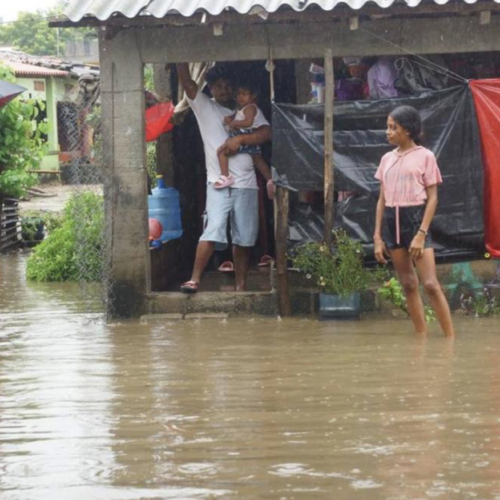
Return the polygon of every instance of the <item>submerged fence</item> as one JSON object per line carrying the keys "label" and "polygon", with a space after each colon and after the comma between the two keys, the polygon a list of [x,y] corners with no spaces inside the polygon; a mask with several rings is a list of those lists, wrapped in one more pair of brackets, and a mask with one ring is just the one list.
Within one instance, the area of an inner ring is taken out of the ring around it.
{"label": "submerged fence", "polygon": [[61,174],[63,182],[71,186],[72,200],[70,208],[75,229],[75,264],[77,268],[77,279],[90,306],[93,310],[96,301],[103,303],[108,310],[109,291],[111,290],[109,262],[107,258],[106,243],[109,239],[106,234],[107,229],[104,216],[105,204],[103,184],[104,176],[101,130],[101,109],[99,101],[100,91],[98,78],[91,75],[80,77],[79,85],[66,95],[64,101],[58,104],[58,137],[61,150]]}
{"label": "submerged fence", "polygon": [[1,252],[11,249],[20,243],[20,222],[18,200],[11,198],[6,198],[0,201],[0,252]]}

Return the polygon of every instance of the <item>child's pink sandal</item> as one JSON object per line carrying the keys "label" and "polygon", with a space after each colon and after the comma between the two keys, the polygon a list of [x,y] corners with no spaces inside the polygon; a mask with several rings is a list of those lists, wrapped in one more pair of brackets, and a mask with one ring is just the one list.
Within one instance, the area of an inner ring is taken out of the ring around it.
{"label": "child's pink sandal", "polygon": [[235,183],[234,178],[230,173],[227,177],[223,175],[220,176],[218,180],[214,183],[214,187],[217,189],[222,189],[230,186]]}

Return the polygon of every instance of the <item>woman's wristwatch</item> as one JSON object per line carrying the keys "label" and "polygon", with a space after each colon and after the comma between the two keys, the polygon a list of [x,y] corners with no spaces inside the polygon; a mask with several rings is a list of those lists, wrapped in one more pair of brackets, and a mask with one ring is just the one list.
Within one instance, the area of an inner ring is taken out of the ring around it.
{"label": "woman's wristwatch", "polygon": [[419,228],[418,231],[422,233],[427,237],[428,233],[429,232],[421,228]]}

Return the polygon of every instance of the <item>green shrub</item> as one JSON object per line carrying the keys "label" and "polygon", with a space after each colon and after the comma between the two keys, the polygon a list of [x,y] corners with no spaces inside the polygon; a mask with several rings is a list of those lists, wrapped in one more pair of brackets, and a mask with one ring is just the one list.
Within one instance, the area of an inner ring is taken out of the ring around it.
{"label": "green shrub", "polygon": [[369,269],[364,266],[363,259],[363,251],[361,243],[353,239],[343,229],[333,230],[333,245],[331,249],[323,243],[308,243],[298,246],[294,251],[291,256],[294,267],[306,274],[306,277],[313,279],[317,286],[321,288],[324,292],[341,296],[346,296],[354,292],[359,292],[365,290],[374,282],[381,279],[381,274],[386,272],[379,269]]}
{"label": "green shrub", "polygon": [[461,309],[465,311],[467,315],[471,315],[479,317],[488,316],[500,315],[500,297],[495,295],[490,287],[485,286],[482,291],[469,294],[463,294],[460,298]]}
{"label": "green shrub", "polygon": [[[48,132],[48,126],[46,121],[37,124],[36,119],[39,112],[37,105],[42,109],[44,103],[31,100],[24,100],[22,96],[15,99],[0,109],[0,194],[16,197],[21,197],[27,189],[36,183],[36,177],[28,171],[38,168],[47,146],[43,143],[42,136]],[[16,79],[8,68],[0,63],[0,79],[15,83]]]}
{"label": "green shrub", "polygon": [[91,192],[86,192],[77,195],[73,195],[65,208],[61,221],[55,222],[53,229],[45,240],[35,248],[27,263],[27,277],[33,281],[101,281],[103,267],[102,252],[104,223],[103,202],[102,197]]}
{"label": "green shrub", "polygon": [[148,173],[151,183],[152,188],[156,187],[157,165],[157,148],[156,141],[147,143],[147,169]]}

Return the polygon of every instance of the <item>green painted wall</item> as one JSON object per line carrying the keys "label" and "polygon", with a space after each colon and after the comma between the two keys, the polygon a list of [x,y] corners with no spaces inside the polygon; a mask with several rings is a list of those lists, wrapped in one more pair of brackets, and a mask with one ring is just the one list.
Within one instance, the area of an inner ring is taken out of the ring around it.
{"label": "green painted wall", "polygon": [[[45,170],[59,170],[59,160],[58,156],[59,152],[58,137],[57,108],[57,103],[63,100],[67,92],[67,86],[73,86],[77,83],[77,79],[65,78],[44,77],[46,78],[17,78],[17,83],[28,90],[23,94],[26,97],[43,101],[46,103],[47,120],[49,128],[48,137],[48,144],[49,150],[47,155],[43,158],[40,169]],[[46,90],[40,91],[35,90],[35,82],[42,82]]]}

